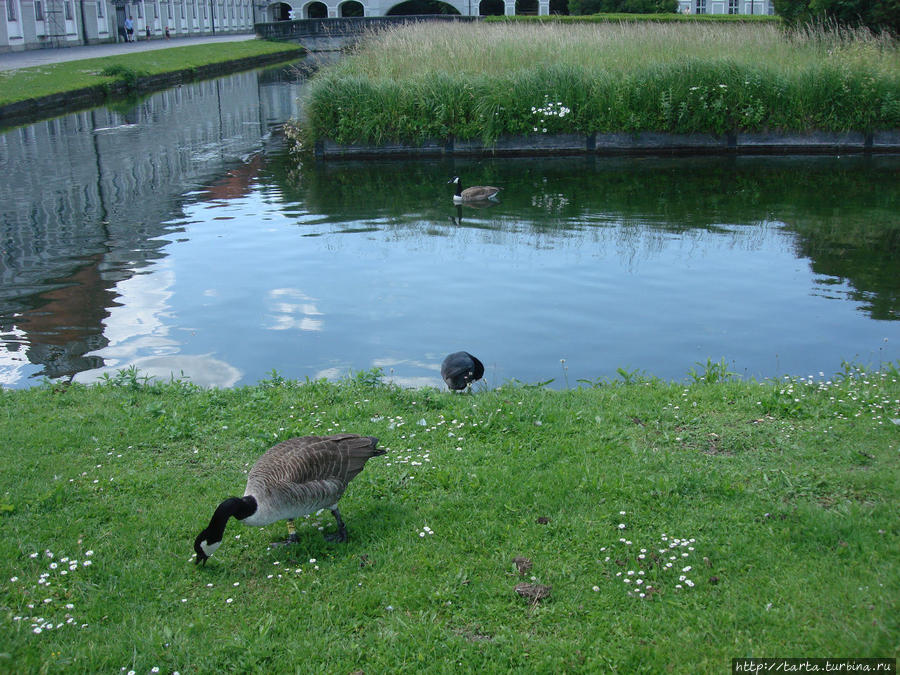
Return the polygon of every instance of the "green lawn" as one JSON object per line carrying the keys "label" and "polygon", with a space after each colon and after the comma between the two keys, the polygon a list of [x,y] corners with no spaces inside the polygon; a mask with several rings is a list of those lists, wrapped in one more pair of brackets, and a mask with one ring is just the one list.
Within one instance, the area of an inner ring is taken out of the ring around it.
{"label": "green lawn", "polygon": [[[760,383],[731,381],[718,364],[706,364],[686,383],[667,383],[623,373],[628,381],[562,391],[516,386],[464,395],[383,385],[372,372],[338,384],[271,380],[235,390],[201,390],[185,384],[146,385],[131,372],[98,387],[52,385],[0,393],[0,528],[0,672],[257,672],[398,673],[517,672],[724,673],[739,656],[823,656],[896,657],[900,651],[900,557],[898,551],[900,500],[900,374],[896,369]],[[340,431],[377,435],[389,454],[371,460],[340,502],[350,542],[330,545],[317,530],[335,526],[329,512],[297,524],[301,542],[287,549],[267,546],[287,534],[281,523],[256,530],[231,521],[221,548],[203,568],[192,564],[192,542],[223,498],[242,494],[246,470],[266,448],[286,437]],[[551,586],[549,598],[533,604],[513,591],[522,581]],[[516,557],[529,559],[531,568],[519,574]]]}
{"label": "green lawn", "polygon": [[110,69],[142,75],[150,75],[194,68],[205,65],[235,60],[266,54],[296,50],[299,54],[303,49],[298,45],[258,40],[248,40],[221,44],[208,44],[169,48],[47,65],[0,72],[0,105],[71,91],[112,82],[121,79],[119,75],[105,76],[101,74],[105,69]]}

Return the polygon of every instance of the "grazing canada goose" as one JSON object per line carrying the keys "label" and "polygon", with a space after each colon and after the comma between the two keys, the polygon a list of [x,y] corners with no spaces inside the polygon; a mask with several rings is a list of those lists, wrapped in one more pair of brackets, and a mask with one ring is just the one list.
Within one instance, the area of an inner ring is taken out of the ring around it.
{"label": "grazing canada goose", "polygon": [[484,373],[484,367],[481,361],[467,352],[462,351],[449,354],[444,360],[441,366],[441,376],[451,390],[464,390],[472,383],[482,378]]}
{"label": "grazing canada goose", "polygon": [[351,480],[362,471],[368,459],[387,452],[377,448],[378,438],[351,434],[323,436],[310,436],[288,439],[274,446],[259,458],[249,472],[244,497],[230,497],[219,504],[209,524],[195,539],[196,563],[204,563],[221,545],[227,520],[232,516],[249,526],[264,526],[279,520],[287,519],[289,533],[287,544],[298,541],[292,519],[326,508],[330,509],[337,521],[338,531],[325,537],[331,541],[347,541],[347,532],[337,507],[338,502]]}
{"label": "grazing canada goose", "polygon": [[456,187],[456,192],[453,198],[453,203],[476,202],[491,200],[497,202],[497,196],[501,188],[490,186],[473,186],[462,190],[460,178],[456,175],[447,183],[453,183]]}

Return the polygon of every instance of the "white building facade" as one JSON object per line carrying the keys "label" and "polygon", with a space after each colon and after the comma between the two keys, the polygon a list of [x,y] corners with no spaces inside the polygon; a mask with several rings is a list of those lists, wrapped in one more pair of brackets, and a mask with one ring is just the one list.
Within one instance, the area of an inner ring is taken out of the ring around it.
{"label": "white building facade", "polygon": [[679,0],[679,11],[684,14],[711,14],[774,15],[774,8],[772,0]]}
{"label": "white building facade", "polygon": [[0,0],[0,52],[50,47],[58,47],[109,42],[124,41],[124,23],[127,16],[133,20],[136,40],[152,39],[170,37],[219,33],[252,32],[254,23],[265,20],[265,5],[252,0]]}
{"label": "white building facade", "polygon": [[[0,52],[40,48],[123,41],[125,17],[133,20],[136,40],[219,33],[252,32],[254,23],[297,19],[354,16],[384,16],[403,0],[293,0],[289,2],[258,0],[0,0]],[[681,13],[769,15],[775,13],[771,0],[678,0]],[[445,0],[463,16],[501,13],[512,16],[517,13],[516,0]],[[550,0],[536,0],[527,4],[535,6],[524,13],[551,14]]]}

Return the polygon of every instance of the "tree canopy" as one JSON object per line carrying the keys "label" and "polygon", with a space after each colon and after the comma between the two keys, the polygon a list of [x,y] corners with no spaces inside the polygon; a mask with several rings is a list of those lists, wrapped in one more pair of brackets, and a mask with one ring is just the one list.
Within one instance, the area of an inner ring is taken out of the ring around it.
{"label": "tree canopy", "polygon": [[862,25],[876,31],[887,30],[900,36],[900,0],[774,0],[775,11],[790,25],[795,25],[810,21],[824,20],[833,21],[843,25]]}

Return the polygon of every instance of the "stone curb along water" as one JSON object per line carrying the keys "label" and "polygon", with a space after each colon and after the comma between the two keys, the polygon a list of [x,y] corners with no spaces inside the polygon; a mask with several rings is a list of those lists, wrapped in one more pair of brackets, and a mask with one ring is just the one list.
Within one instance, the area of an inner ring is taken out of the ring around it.
{"label": "stone curb along water", "polygon": [[742,132],[719,135],[707,134],[679,134],[648,132],[599,133],[588,135],[567,134],[551,135],[505,136],[490,145],[478,140],[430,140],[418,145],[395,143],[379,145],[342,145],[328,139],[318,140],[315,145],[316,159],[352,159],[398,157],[484,156],[568,155],[589,154],[668,153],[773,153],[900,152],[900,129],[869,132],[850,131],[846,132],[811,131],[807,132]]}
{"label": "stone curb along water", "polygon": [[211,78],[253,68],[287,61],[303,55],[306,51],[294,49],[210,64],[137,78],[136,84],[131,87],[119,81],[17,102],[0,106],[0,129],[34,122],[60,114],[68,113],[103,104],[109,101],[135,93],[141,94],[168,88],[196,80]]}

